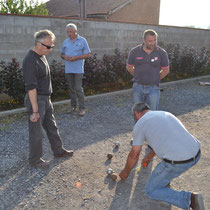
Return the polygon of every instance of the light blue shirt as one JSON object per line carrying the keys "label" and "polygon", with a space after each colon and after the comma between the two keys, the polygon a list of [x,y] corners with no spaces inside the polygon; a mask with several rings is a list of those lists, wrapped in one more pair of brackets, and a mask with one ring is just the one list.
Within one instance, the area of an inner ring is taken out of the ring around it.
{"label": "light blue shirt", "polygon": [[[73,43],[72,40],[69,38],[68,38],[63,42],[61,50],[61,54],[64,54],[68,56],[81,56],[79,55],[87,54],[91,52],[89,48],[88,44],[85,38],[78,35],[75,41]],[[84,73],[84,63],[85,59],[81,59],[76,61],[71,62],[67,61],[65,63],[65,73],[75,73],[80,74]]]}

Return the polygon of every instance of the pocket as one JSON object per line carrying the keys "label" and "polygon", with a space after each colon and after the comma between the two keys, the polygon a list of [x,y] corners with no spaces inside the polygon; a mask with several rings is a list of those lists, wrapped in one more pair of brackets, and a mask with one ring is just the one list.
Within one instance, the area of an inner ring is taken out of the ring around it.
{"label": "pocket", "polygon": [[136,57],[135,64],[137,65],[141,65],[145,63],[145,61],[144,57]]}
{"label": "pocket", "polygon": [[160,59],[157,57],[152,58],[150,60],[150,64],[153,66],[160,66]]}

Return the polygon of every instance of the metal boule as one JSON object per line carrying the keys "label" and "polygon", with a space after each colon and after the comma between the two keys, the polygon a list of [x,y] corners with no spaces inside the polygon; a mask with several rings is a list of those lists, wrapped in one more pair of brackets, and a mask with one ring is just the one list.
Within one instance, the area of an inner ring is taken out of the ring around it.
{"label": "metal boule", "polygon": [[112,159],[113,155],[114,154],[109,153],[108,155],[107,153],[107,157],[110,161]]}
{"label": "metal boule", "polygon": [[115,147],[119,147],[120,144],[119,141],[115,141]]}
{"label": "metal boule", "polygon": [[113,181],[116,181],[117,179],[117,174],[116,173],[112,173],[110,176]]}
{"label": "metal boule", "polygon": [[107,174],[112,174],[113,172],[114,171],[110,168],[107,169]]}

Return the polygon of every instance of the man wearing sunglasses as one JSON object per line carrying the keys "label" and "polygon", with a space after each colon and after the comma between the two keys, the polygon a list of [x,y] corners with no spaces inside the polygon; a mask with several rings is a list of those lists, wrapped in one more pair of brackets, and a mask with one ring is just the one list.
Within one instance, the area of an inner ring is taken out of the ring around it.
{"label": "man wearing sunglasses", "polygon": [[29,121],[29,162],[32,167],[44,168],[49,167],[49,162],[42,159],[42,127],[46,132],[48,137],[55,157],[57,158],[62,157],[69,157],[73,155],[73,151],[64,149],[62,141],[55,121],[53,108],[50,97],[52,92],[51,78],[49,66],[45,56],[49,54],[52,50],[54,46],[55,36],[51,31],[47,30],[40,30],[34,34],[35,42],[35,46],[31,49],[25,57],[23,61],[23,73],[25,85],[26,92],[25,101],[25,105],[29,113]]}
{"label": "man wearing sunglasses", "polygon": [[77,102],[78,100],[79,110],[79,115],[81,116],[85,116],[84,93],[82,85],[82,81],[84,72],[84,63],[85,59],[90,57],[90,50],[87,42],[85,38],[77,34],[77,27],[75,24],[71,23],[66,25],[66,30],[68,37],[64,42],[63,42],[61,50],[61,58],[65,60],[65,76],[69,86],[70,90],[70,94],[71,104],[70,113],[72,113],[76,111],[77,106]]}
{"label": "man wearing sunglasses", "polygon": [[145,141],[149,144],[152,148],[142,161],[142,167],[146,167],[152,160],[155,155],[156,155],[162,160],[153,170],[145,186],[146,193],[151,199],[163,201],[183,209],[203,210],[205,209],[202,196],[201,194],[192,193],[188,191],[178,191],[170,188],[169,185],[172,180],[178,177],[192,167],[199,161],[201,154],[200,143],[194,136],[189,133],[181,122],[175,116],[168,112],[162,111],[151,111],[149,106],[144,103],[138,103],[134,105],[133,110],[134,117],[137,122],[134,127],[133,134],[134,139],[132,148],[128,156],[125,168],[121,171],[120,175],[121,179],[125,181],[136,164]]}

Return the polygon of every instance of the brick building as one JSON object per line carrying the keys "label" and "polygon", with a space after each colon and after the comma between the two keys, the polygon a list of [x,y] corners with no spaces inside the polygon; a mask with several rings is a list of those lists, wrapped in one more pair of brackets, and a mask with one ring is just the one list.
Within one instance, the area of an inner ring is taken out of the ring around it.
{"label": "brick building", "polygon": [[62,17],[76,17],[74,18],[82,17],[94,19],[108,20],[113,21],[128,22],[144,24],[154,24],[158,26],[159,22],[160,0],[51,0],[46,3],[50,15]]}

